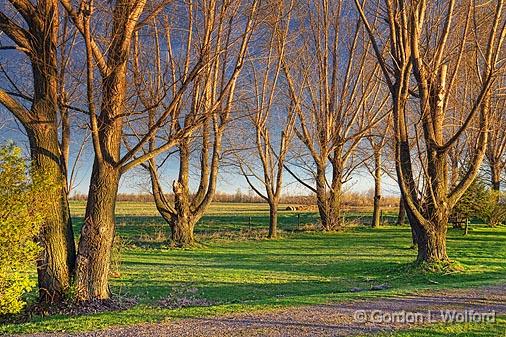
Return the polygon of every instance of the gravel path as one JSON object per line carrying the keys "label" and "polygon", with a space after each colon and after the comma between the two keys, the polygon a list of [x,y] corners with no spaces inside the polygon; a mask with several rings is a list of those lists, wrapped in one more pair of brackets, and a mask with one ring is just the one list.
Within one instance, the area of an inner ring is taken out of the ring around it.
{"label": "gravel path", "polygon": [[[94,332],[70,334],[65,333],[25,335],[40,337],[52,336],[59,337],[69,336],[82,337],[187,337],[214,336],[218,337],[241,336],[295,336],[299,337],[310,336],[346,336],[408,328],[414,324],[403,322],[403,318],[415,324],[428,324],[448,320],[452,316],[462,319],[464,315],[473,316],[475,320],[479,318],[485,321],[493,317],[506,314],[506,284],[496,286],[459,290],[440,291],[407,296],[366,300],[324,305],[319,305],[268,311],[237,314],[211,318],[194,318],[156,324],[145,324],[126,327],[120,327]],[[476,313],[487,313],[483,316],[473,315]]]}

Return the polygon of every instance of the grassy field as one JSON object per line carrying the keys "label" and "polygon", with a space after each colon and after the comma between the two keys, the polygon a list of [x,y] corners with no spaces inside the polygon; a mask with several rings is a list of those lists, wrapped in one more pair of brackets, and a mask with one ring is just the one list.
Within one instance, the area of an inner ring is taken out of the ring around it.
{"label": "grassy field", "polygon": [[[190,249],[169,249],[165,242],[168,232],[167,226],[157,216],[153,205],[137,203],[118,203],[118,234],[122,239],[120,258],[119,276],[111,280],[113,293],[138,300],[138,305],[124,311],[71,317],[67,316],[35,317],[26,323],[0,326],[0,333],[48,331],[78,331],[98,329],[111,326],[253,310],[267,310],[278,307],[304,305],[346,300],[359,297],[387,296],[426,289],[469,287],[506,281],[506,227],[491,228],[475,225],[468,236],[463,236],[462,231],[450,229],[448,243],[450,257],[459,261],[465,268],[464,272],[445,274],[421,274],[407,267],[417,254],[410,246],[410,229],[406,226],[387,226],[377,229],[357,225],[341,233],[304,232],[300,230],[305,224],[316,221],[316,214],[291,212],[283,211],[280,215],[281,238],[274,240],[263,239],[268,219],[266,205],[216,204],[197,227],[198,247]],[[164,307],[163,299],[186,296],[196,303],[204,303],[211,306],[204,307],[192,306],[174,309]],[[440,327],[440,335],[475,336],[476,326]],[[506,331],[506,322],[502,318],[498,324],[480,328],[482,336],[496,336],[495,331]],[[82,223],[83,203],[75,202],[72,207],[77,231]],[[381,291],[350,292],[353,287],[367,288],[386,283],[389,289]],[[400,333],[395,336],[429,336],[427,331],[421,329]],[[356,223],[367,222],[367,214],[347,214],[347,218]]]}
{"label": "grassy field", "polygon": [[439,324],[431,327],[415,328],[405,331],[382,335],[377,337],[445,337],[449,336],[454,337],[506,337],[506,321],[505,317],[497,319],[496,323],[483,324],[475,323],[469,323],[453,324],[449,325],[445,324]]}

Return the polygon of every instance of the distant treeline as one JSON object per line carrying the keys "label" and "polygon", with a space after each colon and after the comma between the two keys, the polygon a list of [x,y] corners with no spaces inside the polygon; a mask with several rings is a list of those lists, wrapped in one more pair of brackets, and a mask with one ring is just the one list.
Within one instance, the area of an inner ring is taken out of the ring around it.
{"label": "distant treeline", "polygon": [[[243,203],[264,203],[265,200],[254,194],[250,194],[237,192],[235,193],[216,193],[216,194],[213,200],[216,202]],[[348,192],[343,195],[343,206],[352,207],[369,206],[373,206],[373,196],[371,192]],[[312,205],[316,204],[316,195],[286,195],[281,198],[281,203],[286,204]],[[154,202],[153,195],[145,193],[141,194],[127,193],[120,193],[117,197],[117,201],[130,202]],[[381,199],[381,204],[384,206],[388,206],[392,207],[397,206],[399,202],[399,198],[394,196],[386,196]],[[70,200],[86,201],[88,195],[78,193],[70,197]],[[166,194],[166,198],[171,201],[175,200],[173,194]]]}

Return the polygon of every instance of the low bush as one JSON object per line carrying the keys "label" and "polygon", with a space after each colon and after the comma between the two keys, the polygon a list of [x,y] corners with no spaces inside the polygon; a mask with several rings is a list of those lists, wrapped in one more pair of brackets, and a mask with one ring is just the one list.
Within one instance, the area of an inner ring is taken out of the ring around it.
{"label": "low bush", "polygon": [[35,241],[43,221],[43,208],[39,196],[51,186],[43,180],[42,175],[31,174],[27,161],[23,158],[21,150],[12,144],[0,145],[0,271],[0,314],[8,314],[20,312],[25,304],[22,299],[22,295],[33,287],[35,282],[29,275],[29,271],[33,270],[34,262],[41,249]]}
{"label": "low bush", "polygon": [[506,222],[506,197],[505,193],[493,190],[487,187],[485,183],[480,179],[476,179],[455,207],[454,212],[461,214],[467,217],[473,217],[478,219],[491,226],[495,226],[500,224]]}

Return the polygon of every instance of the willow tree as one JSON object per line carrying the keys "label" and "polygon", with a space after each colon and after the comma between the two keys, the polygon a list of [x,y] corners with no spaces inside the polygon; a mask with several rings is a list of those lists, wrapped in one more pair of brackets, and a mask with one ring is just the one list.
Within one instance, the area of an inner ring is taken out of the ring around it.
{"label": "willow tree", "polygon": [[[61,2],[84,40],[86,60],[87,82],[86,86],[90,128],[93,142],[94,157],[84,222],[81,232],[76,264],[76,282],[77,296],[79,300],[106,299],[110,296],[108,284],[111,251],[115,229],[115,206],[119,181],[124,173],[175,146],[177,141],[197,126],[197,122],[186,126],[169,135],[154,147],[149,147],[150,142],[164,125],[172,123],[176,117],[176,110],[190,84],[203,68],[204,62],[201,58],[191,59],[187,77],[164,81],[165,95],[151,107],[150,113],[138,103],[139,99],[134,84],[128,79],[129,67],[133,66],[131,51],[135,35],[150,34],[151,29],[148,23],[169,8],[170,1],[162,1],[149,4],[145,1],[121,0],[114,2],[102,1],[95,7],[93,1],[83,2],[79,9],[74,8],[70,1],[62,0]],[[152,120],[148,128],[137,128],[141,120]],[[102,26],[100,16],[105,16],[111,19],[111,25]],[[152,62],[153,56],[147,55],[143,62]],[[156,76],[163,76],[163,70]],[[101,79],[94,79],[97,73]],[[174,88],[173,92],[166,88]]]}
{"label": "willow tree", "polygon": [[[256,52],[246,68],[247,76],[243,83],[246,88],[244,107],[246,115],[234,138],[237,143],[234,159],[234,165],[238,167],[251,189],[269,205],[269,238],[276,238],[278,229],[278,208],[283,187],[283,179],[284,167],[294,133],[294,126],[296,117],[294,109],[288,106],[283,94],[282,61],[285,56],[286,40],[291,20],[291,14],[295,1],[275,1],[264,9],[264,20],[257,32],[258,37]],[[245,141],[251,138],[251,142]]]}
{"label": "willow tree", "polygon": [[[177,69],[186,69],[187,60],[195,52],[199,53],[205,64],[202,70],[193,82],[190,96],[176,108],[177,117],[169,128],[178,130],[194,123],[195,116],[203,116],[199,129],[189,132],[177,142],[177,150],[179,169],[177,180],[173,182],[174,203],[166,198],[160,179],[159,166],[153,157],[144,166],[149,170],[156,207],[162,216],[170,225],[172,244],[179,247],[194,245],[194,228],[210,204],[215,194],[220,162],[222,156],[223,136],[227,125],[231,117],[237,82],[243,66],[250,40],[256,20],[259,1],[223,1],[207,0],[187,3],[188,22],[187,33],[183,40],[187,47],[181,58],[174,54],[173,64],[177,64],[178,59],[183,61],[183,67],[170,66],[172,77],[177,76]],[[190,168],[193,161],[192,151],[198,153],[198,184],[196,192],[191,189]],[[165,25],[166,36],[172,36],[181,29],[176,26]],[[200,49],[196,51],[191,48],[201,36]],[[169,50],[173,50],[170,39],[167,39]],[[151,147],[156,143],[156,139],[151,139]]]}
{"label": "willow tree", "polygon": [[371,227],[375,228],[380,226],[381,222],[382,179],[384,171],[383,158],[385,150],[385,145],[388,139],[388,136],[390,119],[384,119],[385,123],[380,123],[368,133],[367,138],[368,146],[363,156],[367,157],[367,152],[372,152],[372,165],[366,161],[365,166],[372,176],[374,181],[373,212],[371,223]]}
{"label": "willow tree", "polygon": [[283,69],[288,85],[289,95],[297,115],[296,135],[306,148],[315,167],[312,173],[317,186],[311,186],[302,180],[299,173],[289,170],[295,178],[316,194],[319,212],[323,228],[327,230],[339,230],[342,225],[341,207],[342,197],[342,187],[358,164],[354,155],[359,144],[368,130],[384,116],[382,108],[387,101],[387,96],[382,94],[380,83],[377,79],[379,67],[369,57],[369,41],[363,39],[363,26],[357,17],[349,14],[351,8],[346,1],[307,0],[300,4],[290,35],[293,44],[288,47],[291,52],[283,63]]}
{"label": "willow tree", "polygon": [[[393,106],[393,121],[397,178],[406,208],[409,221],[415,235],[418,248],[417,261],[434,263],[447,262],[446,235],[450,211],[475,179],[485,155],[488,140],[490,117],[491,87],[495,78],[505,35],[503,0],[478,4],[474,1],[429,2],[421,0],[385,0],[379,8],[365,9],[361,1],[355,0],[356,7],[365,25],[390,93]],[[478,123],[472,154],[463,173],[455,185],[451,186],[448,181],[448,154],[450,150],[470,127],[473,122]],[[448,113],[454,108],[453,101],[468,105],[467,115],[455,132],[450,132]],[[464,81],[469,80],[467,74],[474,74],[478,84],[464,102],[449,99],[459,95]],[[416,173],[413,162],[417,157],[421,169]],[[411,146],[410,139],[416,139],[415,146]],[[414,105],[407,105],[411,98]],[[417,182],[415,174],[422,179]],[[373,14],[375,23],[370,20]]]}
{"label": "willow tree", "polygon": [[505,173],[506,165],[506,107],[503,90],[504,90],[504,76],[502,81],[498,81],[494,87],[495,93],[492,98],[491,103],[490,139],[487,147],[486,156],[489,169],[491,187],[495,191],[500,191],[501,187],[501,183]]}
{"label": "willow tree", "polygon": [[[0,30],[13,42],[0,48],[5,53],[12,53],[12,50],[23,54],[20,58],[25,59],[31,70],[31,83],[26,85],[22,74],[22,61],[17,64],[17,73],[7,73],[7,67],[1,67],[5,78],[4,83],[11,88],[0,88],[0,103],[15,116],[25,130],[28,138],[32,162],[36,169],[53,178],[58,187],[47,191],[43,201],[49,206],[44,215],[44,222],[38,240],[43,248],[42,252],[37,261],[38,283],[41,302],[61,301],[69,287],[74,270],[75,246],[67,196],[67,172],[68,148],[70,134],[65,113],[67,108],[61,84],[64,80],[62,72],[65,68],[61,66],[62,55],[58,53],[58,46],[65,45],[67,36],[64,30],[60,30],[60,17],[57,0],[40,1],[36,2],[25,0],[11,0],[0,8]],[[11,54],[6,54],[2,58],[6,63]],[[62,121],[63,128],[58,128]]]}

